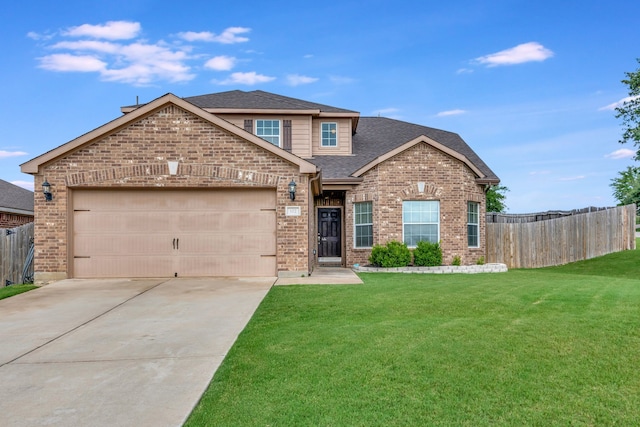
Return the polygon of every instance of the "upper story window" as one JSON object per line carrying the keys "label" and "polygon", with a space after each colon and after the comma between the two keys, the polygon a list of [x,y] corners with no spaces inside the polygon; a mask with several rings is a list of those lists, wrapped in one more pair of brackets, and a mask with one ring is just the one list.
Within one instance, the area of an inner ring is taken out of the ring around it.
{"label": "upper story window", "polygon": [[322,122],[321,125],[321,147],[337,147],[337,123],[333,122]]}
{"label": "upper story window", "polygon": [[280,147],[281,145],[280,120],[256,120],[256,130],[255,135],[258,136],[276,146]]}
{"label": "upper story window", "polygon": [[419,241],[427,241],[433,243],[439,243],[439,201],[403,201],[403,239],[405,244],[410,247],[415,247]]}
{"label": "upper story window", "polygon": [[468,202],[467,228],[468,240],[468,247],[479,247],[479,203],[475,202]]}

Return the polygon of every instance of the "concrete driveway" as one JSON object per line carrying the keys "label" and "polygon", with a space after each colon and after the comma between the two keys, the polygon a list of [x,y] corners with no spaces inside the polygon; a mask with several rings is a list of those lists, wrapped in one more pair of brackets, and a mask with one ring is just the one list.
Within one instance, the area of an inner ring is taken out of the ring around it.
{"label": "concrete driveway", "polygon": [[0,301],[0,426],[180,426],[192,410],[228,351],[274,282],[276,278],[180,279],[103,280],[63,280],[33,291]]}

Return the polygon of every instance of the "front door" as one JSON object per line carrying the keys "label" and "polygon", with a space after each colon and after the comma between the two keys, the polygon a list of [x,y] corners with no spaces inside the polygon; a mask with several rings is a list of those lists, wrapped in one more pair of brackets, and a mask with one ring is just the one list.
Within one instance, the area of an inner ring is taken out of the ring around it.
{"label": "front door", "polygon": [[341,257],[341,210],[334,208],[320,208],[318,211],[318,225],[319,247],[318,253],[319,257]]}

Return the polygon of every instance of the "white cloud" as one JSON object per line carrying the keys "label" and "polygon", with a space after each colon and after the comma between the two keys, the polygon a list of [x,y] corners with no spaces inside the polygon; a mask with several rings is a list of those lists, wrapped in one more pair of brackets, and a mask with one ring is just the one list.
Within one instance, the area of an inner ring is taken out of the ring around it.
{"label": "white cloud", "polygon": [[[38,59],[40,68],[57,72],[96,72],[102,80],[142,86],[162,82],[185,82],[196,78],[190,62],[200,60],[205,55],[193,53],[195,47],[189,43],[181,42],[171,45],[163,41],[151,42],[138,38],[142,31],[141,25],[137,22],[119,21],[112,21],[99,25],[84,24],[55,34],[59,40],[47,42],[46,48],[59,51],[55,53],[48,52]],[[185,40],[215,42],[227,44],[244,42],[250,40],[242,35],[251,30],[244,27],[229,27],[219,35],[209,32],[188,32],[178,34]],[[236,65],[237,59],[229,55],[218,55],[205,62],[204,68],[220,71],[231,71]],[[232,75],[228,83],[254,84],[275,79],[254,73]],[[44,39],[39,34],[32,32],[27,35],[34,40]]]}
{"label": "white cloud", "polygon": [[486,65],[490,67],[497,66],[518,64],[535,61],[543,61],[553,56],[555,53],[536,42],[528,42],[502,51],[476,58],[476,62]]}
{"label": "white cloud", "polygon": [[455,109],[453,110],[443,111],[436,114],[436,117],[442,117],[458,115],[464,114],[468,111],[460,109],[459,109]]}
{"label": "white cloud", "polygon": [[456,71],[456,74],[470,74],[474,72],[474,70],[466,68],[461,68]]}
{"label": "white cloud", "polygon": [[275,77],[268,76],[259,74],[255,72],[237,72],[231,74],[230,78],[227,79],[218,83],[222,85],[231,85],[235,84],[252,85],[269,82],[275,80]]}
{"label": "white cloud", "polygon": [[65,72],[100,72],[106,69],[107,64],[94,56],[84,55],[60,54],[53,54],[40,58],[40,68],[52,71]]}
{"label": "white cloud", "polygon": [[569,177],[559,178],[559,181],[573,181],[585,179],[587,177],[584,175],[577,175],[579,176],[575,176]]}
{"label": "white cloud", "polygon": [[0,150],[0,159],[4,158],[15,157],[26,155],[28,154],[28,153],[20,151],[10,151]]}
{"label": "white cloud", "polygon": [[54,37],[52,34],[42,34],[35,32],[31,31],[27,33],[27,37],[29,38],[37,41],[44,40],[44,41],[49,40]]}
{"label": "white cloud", "polygon": [[551,174],[551,171],[549,170],[542,170],[538,171],[533,171],[528,174],[532,176],[541,175],[546,175]]}
{"label": "white cloud", "polygon": [[640,99],[640,95],[636,95],[638,96],[631,96],[623,98],[620,100],[606,106],[602,107],[598,109],[599,111],[610,110],[614,110],[617,108],[621,107],[626,103],[627,103]]}
{"label": "white cloud", "polygon": [[34,191],[34,182],[32,181],[25,181],[17,180],[15,181],[11,181],[11,183],[15,185],[31,191]]}
{"label": "white cloud", "polygon": [[625,148],[624,148],[612,152],[604,156],[608,158],[616,160],[620,159],[633,158],[636,154],[637,153],[633,150]]}
{"label": "white cloud", "polygon": [[250,32],[250,28],[240,27],[229,27],[222,32],[221,34],[217,35],[211,32],[195,32],[191,31],[178,33],[178,36],[183,39],[190,42],[198,41],[207,42],[215,42],[225,44],[229,44],[240,43],[249,41],[249,38],[240,36],[238,35]]}
{"label": "white cloud", "polygon": [[96,25],[84,24],[76,27],[72,27],[62,33],[63,35],[75,37],[88,37],[112,40],[122,40],[135,38],[141,32],[141,26],[139,22],[117,21],[110,21],[103,25]]}
{"label": "white cloud", "polygon": [[318,81],[318,78],[306,76],[304,76],[296,74],[290,74],[292,75],[287,75],[287,80],[289,85],[294,86],[298,86],[298,85],[314,83],[314,82]]}
{"label": "white cloud", "polygon": [[205,68],[211,69],[217,71],[229,71],[235,66],[236,62],[236,58],[222,55],[224,56],[217,56],[208,60],[205,64]]}

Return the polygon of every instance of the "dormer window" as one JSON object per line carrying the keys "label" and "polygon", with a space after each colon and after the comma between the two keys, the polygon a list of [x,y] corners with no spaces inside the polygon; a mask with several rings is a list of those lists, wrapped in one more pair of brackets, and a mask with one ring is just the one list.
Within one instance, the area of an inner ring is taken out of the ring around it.
{"label": "dormer window", "polygon": [[321,125],[321,147],[337,147],[337,123],[333,122],[322,122]]}
{"label": "dormer window", "polygon": [[258,136],[276,146],[280,147],[281,145],[280,141],[281,137],[280,130],[280,120],[256,120],[256,128],[255,135]]}

